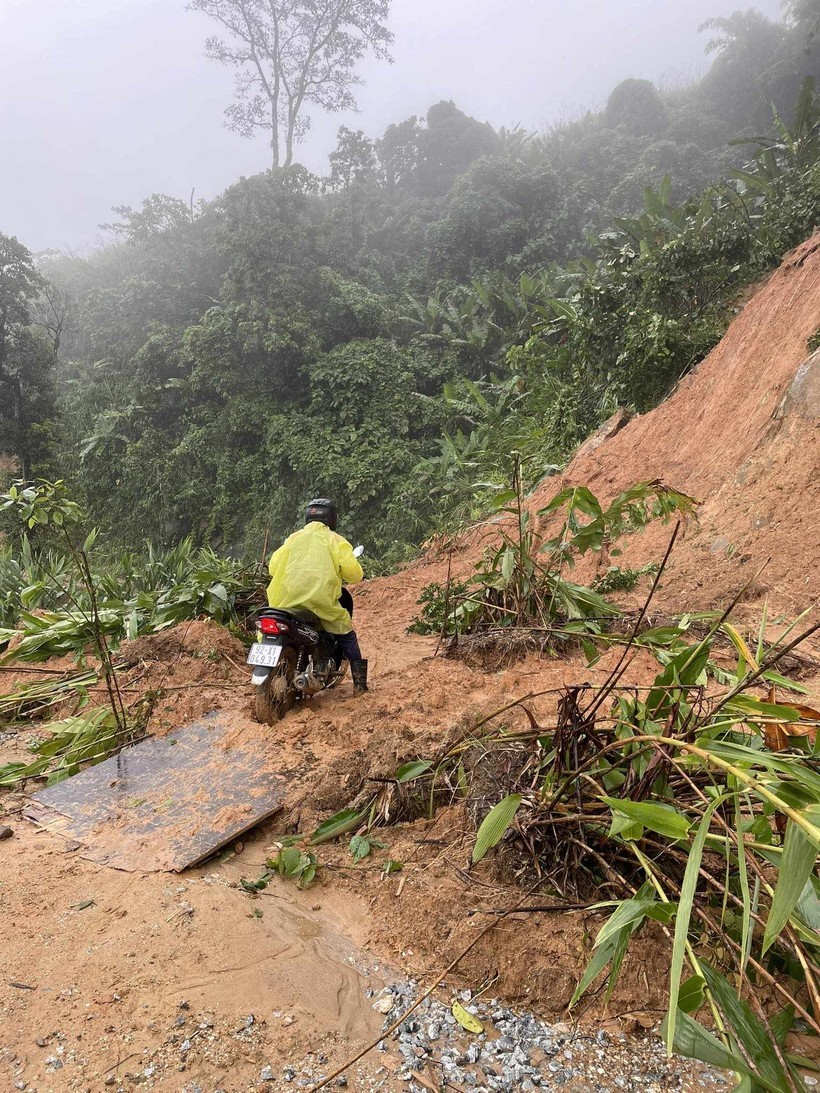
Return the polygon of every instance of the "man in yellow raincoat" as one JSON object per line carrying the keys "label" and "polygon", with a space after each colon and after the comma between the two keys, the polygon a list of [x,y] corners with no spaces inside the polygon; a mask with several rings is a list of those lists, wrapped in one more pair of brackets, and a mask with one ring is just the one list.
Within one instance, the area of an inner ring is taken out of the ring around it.
{"label": "man in yellow raincoat", "polygon": [[307,506],[304,528],[290,536],[272,556],[269,565],[271,580],[267,592],[269,606],[280,610],[309,611],[319,619],[324,631],[337,636],[339,652],[350,662],[355,694],[367,692],[367,662],[362,657],[350,612],[341,604],[342,582],[354,585],[363,579],[363,570],[354,554],[351,544],[336,532],[337,512],[335,503],[327,499],[316,499]]}

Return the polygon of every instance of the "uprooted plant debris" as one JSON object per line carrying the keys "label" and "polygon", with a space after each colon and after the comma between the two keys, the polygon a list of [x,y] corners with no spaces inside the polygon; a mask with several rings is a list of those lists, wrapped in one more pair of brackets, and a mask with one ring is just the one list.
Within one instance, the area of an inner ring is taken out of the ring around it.
{"label": "uprooted plant debris", "polygon": [[[363,793],[352,808],[326,821],[314,836],[314,842],[408,817],[413,811],[463,799],[477,829],[471,860],[473,868],[494,851],[493,868],[532,893],[524,910],[535,914],[582,905],[607,914],[571,1006],[606,974],[606,993],[612,994],[630,942],[642,927],[653,924],[670,939],[669,1006],[663,1032],[671,1050],[747,1075],[752,1088],[790,1090],[803,1088],[800,1068],[807,1062],[786,1046],[789,1032],[820,1034],[820,885],[814,868],[820,839],[820,712],[799,700],[800,685],[777,673],[779,664],[820,627],[817,623],[791,640],[796,623],[769,646],[760,634],[755,652],[728,619],[726,612],[694,643],[687,639],[687,625],[657,629],[648,642],[662,668],[651,685],[640,687],[621,683],[638,641],[638,626],[605,684],[563,687],[554,724],[539,725],[525,698],[483,719],[441,756],[406,764],[374,794]],[[728,638],[737,653],[733,671],[716,663],[718,637]],[[510,718],[519,707],[527,725],[514,728]],[[706,1024],[724,1032],[718,1040]]]}

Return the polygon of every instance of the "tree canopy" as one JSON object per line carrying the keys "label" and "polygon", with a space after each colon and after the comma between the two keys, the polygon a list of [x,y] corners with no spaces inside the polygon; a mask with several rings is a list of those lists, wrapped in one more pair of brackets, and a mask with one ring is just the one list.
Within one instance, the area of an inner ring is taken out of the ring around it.
{"label": "tree canopy", "polygon": [[355,72],[358,63],[370,49],[381,59],[388,59],[393,36],[384,24],[390,8],[388,0],[189,0],[189,9],[209,16],[220,24],[227,37],[210,36],[205,46],[209,57],[236,69],[236,101],[226,109],[229,126],[247,137],[260,128],[271,133],[273,167],[292,164],[295,144],[305,137],[311,122],[306,110],[313,106],[331,112],[355,109],[356,103],[352,88],[361,81]]}
{"label": "tree canopy", "polygon": [[[645,80],[625,80],[614,89],[605,107],[542,133],[493,129],[445,100],[374,135],[342,127],[324,179],[293,163],[239,181],[210,203],[152,194],[137,208],[118,206],[109,244],[86,257],[48,254],[35,263],[19,242],[6,240],[0,299],[7,301],[0,353],[0,448],[33,470],[55,441],[58,467],[112,538],[136,550],[146,541],[169,545],[186,536],[234,553],[257,553],[265,537],[289,532],[309,494],[337,495],[347,527],[385,564],[397,562],[432,531],[480,512],[509,476],[511,452],[519,452],[527,480],[537,481],[619,405],[645,410],[664,397],[725,331],[735,294],[814,227],[820,207],[820,112],[810,79],[820,74],[810,11],[795,2],[786,23],[775,24],[754,13],[711,22],[714,60],[706,77],[684,88],[660,90]],[[239,12],[240,0],[202,0],[225,14]]]}

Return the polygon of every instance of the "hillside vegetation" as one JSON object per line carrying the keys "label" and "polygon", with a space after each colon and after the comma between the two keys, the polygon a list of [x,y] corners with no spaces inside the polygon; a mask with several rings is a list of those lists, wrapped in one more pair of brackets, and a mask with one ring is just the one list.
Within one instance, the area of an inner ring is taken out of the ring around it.
{"label": "hillside vegetation", "polygon": [[820,194],[818,104],[809,81],[820,69],[813,4],[792,3],[781,25],[750,11],[710,22],[708,48],[716,57],[705,77],[688,87],[661,91],[645,80],[627,80],[614,89],[605,108],[540,135],[518,129],[495,131],[445,101],[388,128],[378,140],[343,128],[324,180],[295,165],[241,180],[212,202],[193,203],[154,194],[138,210],[119,206],[110,245],[86,257],[46,254],[34,262],[18,241],[4,238],[4,291],[16,306],[4,309],[0,357],[0,445],[24,476],[65,477],[112,544],[142,551],[147,543],[170,547],[186,536],[230,554],[259,556],[266,532],[275,539],[292,528],[305,497],[320,492],[338,497],[349,530],[385,563],[397,562],[430,533],[478,514],[511,474],[510,451],[521,451],[526,482],[537,482],[619,405],[643,411],[658,403],[722,336],[740,288],[776,264],[815,225]]}

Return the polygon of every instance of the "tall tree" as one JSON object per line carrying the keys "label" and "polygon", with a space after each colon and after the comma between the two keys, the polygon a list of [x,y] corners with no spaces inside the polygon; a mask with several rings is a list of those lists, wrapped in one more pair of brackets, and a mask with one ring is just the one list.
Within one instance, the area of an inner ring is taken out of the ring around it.
{"label": "tall tree", "polygon": [[305,136],[311,121],[304,109],[312,104],[332,113],[357,108],[352,88],[362,82],[354,69],[369,50],[382,59],[389,60],[393,35],[385,26],[391,0],[190,0],[189,10],[200,11],[218,21],[228,33],[227,39],[211,37],[206,42],[207,55],[236,69],[236,102],[226,109],[229,127],[248,137],[257,129],[270,131],[274,167],[293,163],[294,144]]}
{"label": "tall tree", "polygon": [[11,456],[17,461],[22,479],[30,479],[32,461],[43,453],[45,435],[53,415],[54,401],[51,372],[54,356],[55,335],[53,329],[51,345],[32,326],[31,307],[44,288],[44,282],[36,269],[30,252],[17,239],[0,233],[0,453]]}

